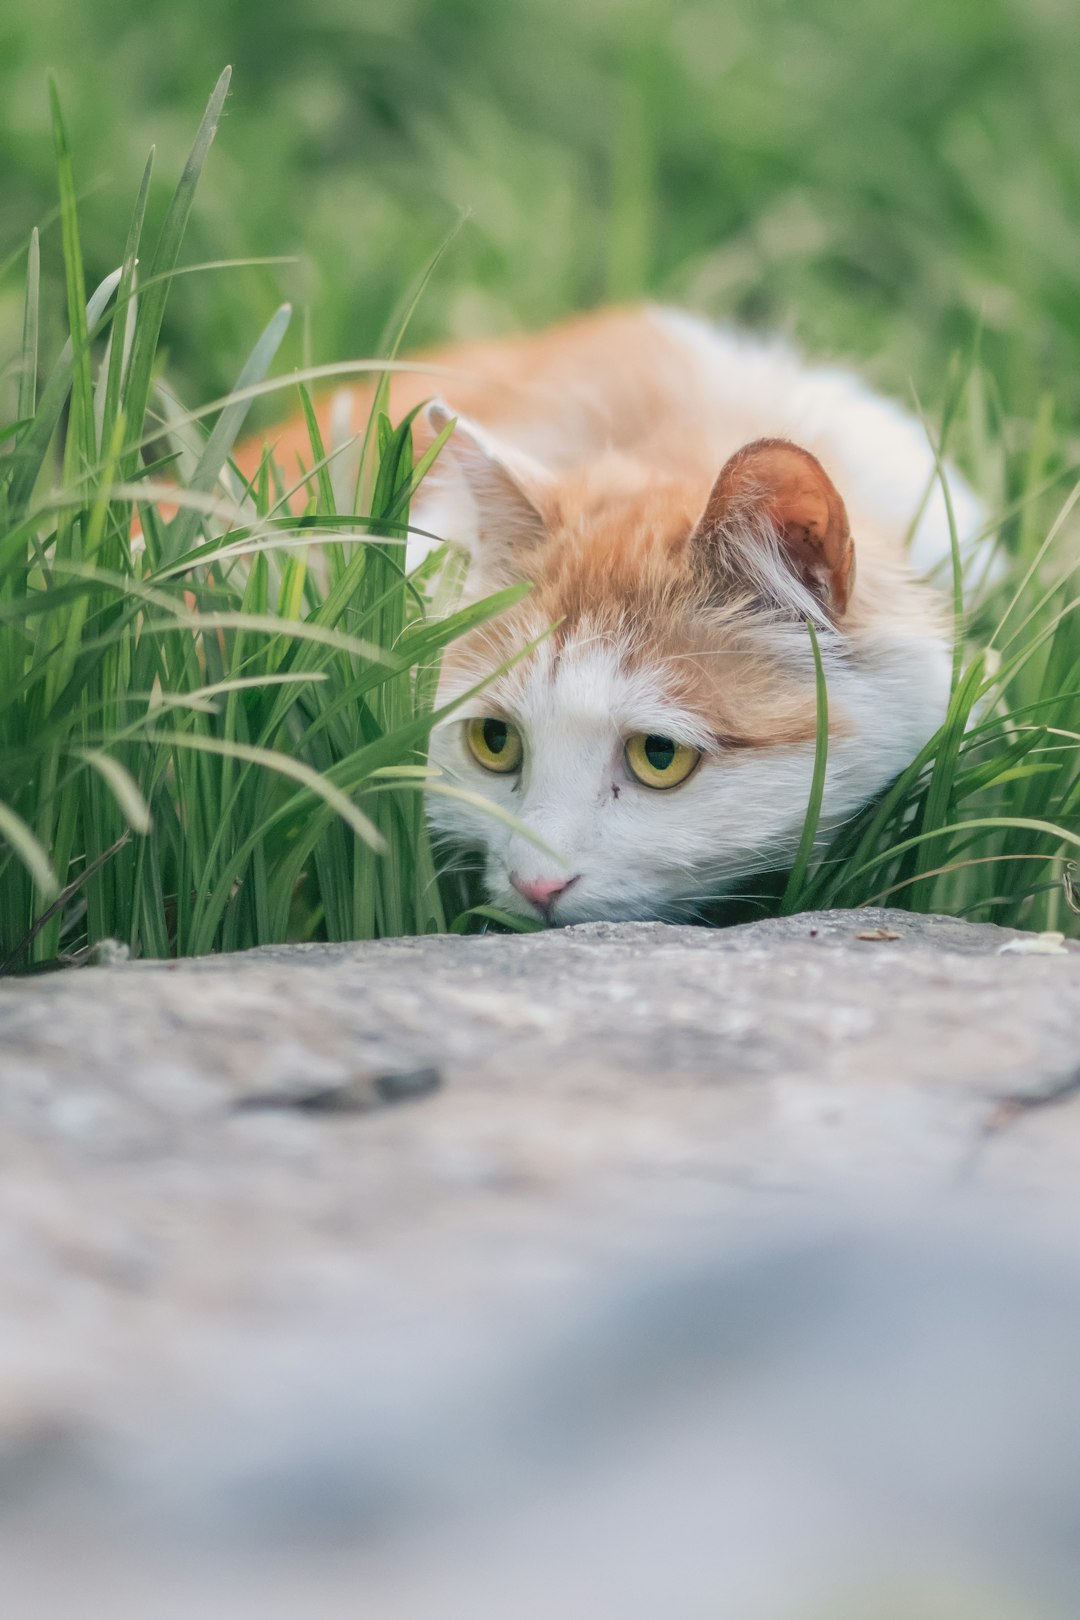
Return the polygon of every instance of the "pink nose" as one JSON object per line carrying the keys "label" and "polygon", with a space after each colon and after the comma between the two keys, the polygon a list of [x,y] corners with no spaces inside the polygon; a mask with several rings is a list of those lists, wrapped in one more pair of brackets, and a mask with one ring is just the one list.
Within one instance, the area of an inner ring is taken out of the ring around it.
{"label": "pink nose", "polygon": [[577,876],[566,879],[546,879],[524,880],[514,873],[510,873],[510,880],[515,889],[525,898],[539,909],[545,916],[549,914],[555,900],[578,880]]}

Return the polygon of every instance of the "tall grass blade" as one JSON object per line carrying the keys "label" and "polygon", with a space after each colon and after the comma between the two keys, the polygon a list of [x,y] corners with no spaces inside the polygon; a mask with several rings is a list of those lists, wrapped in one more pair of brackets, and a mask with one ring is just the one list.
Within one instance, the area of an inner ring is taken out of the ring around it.
{"label": "tall grass blade", "polygon": [[93,466],[96,456],[93,408],[93,392],[86,304],[85,276],[79,234],[75,185],[71,158],[55,81],[50,75],[48,83],[60,194],[60,213],[69,323],[73,349],[72,422],[68,440],[76,444],[83,467]]}
{"label": "tall grass blade", "polygon": [[27,278],[19,371],[19,381],[17,401],[17,418],[26,423],[33,417],[36,408],[37,388],[40,285],[40,256],[39,235],[36,227],[31,234],[27,268]]}
{"label": "tall grass blade", "polygon": [[133,832],[145,834],[150,830],[151,818],[149,807],[132,775],[119,761],[103,751],[95,749],[81,749],[78,755],[104,779],[112,792],[121,811]]}
{"label": "tall grass blade", "polygon": [[126,409],[131,431],[138,438],[141,433],[150,394],[153,368],[170,284],[168,276],[177,264],[199,179],[218,125],[231,78],[231,68],[226,68],[220,76],[208,104],[161,230],[149,273],[148,288],[140,302],[131,356],[126,402]]}
{"label": "tall grass blade", "polygon": [[[27,508],[43,466],[48,449],[58,425],[71,388],[76,355],[75,346],[69,337],[48,377],[32,421],[19,444],[19,453],[9,492],[9,505],[12,515],[21,517]],[[122,276],[121,268],[109,274],[90,297],[85,310],[84,324],[91,333],[95,330]]]}
{"label": "tall grass blade", "polygon": [[24,820],[7,804],[0,801],[0,838],[8,844],[15,855],[22,863],[43,897],[50,900],[57,893],[59,885],[47,851]]}
{"label": "tall grass blade", "polygon": [[824,792],[828,758],[829,710],[827,685],[819,641],[813,624],[807,619],[806,626],[810,638],[815,670],[816,716],[815,753],[811,786],[798,849],[780,904],[780,915],[788,915],[799,909],[800,899],[817,837]]}
{"label": "tall grass blade", "polygon": [[[251,401],[243,395],[245,390],[264,379],[277,353],[291,318],[291,305],[285,304],[277,310],[258,340],[237,381],[238,401],[226,404],[186,485],[188,492],[207,495],[215,486],[250,409]],[[170,525],[168,542],[170,556],[182,553],[189,547],[198,528],[200,519],[197,511],[189,508],[180,512]]]}
{"label": "tall grass blade", "polygon": [[135,296],[136,271],[156,151],[152,147],[146,161],[125,247],[117,296],[114,323],[110,338],[105,374],[105,388],[102,411],[101,433],[103,442],[108,439],[120,408],[121,391],[131,359],[137,315]]}

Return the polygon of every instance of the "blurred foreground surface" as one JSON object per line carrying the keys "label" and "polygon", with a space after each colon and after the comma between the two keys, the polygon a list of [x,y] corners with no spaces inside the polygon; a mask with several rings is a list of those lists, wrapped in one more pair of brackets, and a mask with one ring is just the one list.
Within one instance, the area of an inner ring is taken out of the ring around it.
{"label": "blurred foreground surface", "polygon": [[862,910],[717,931],[606,924],[517,939],[442,939],[262,951],[213,961],[124,965],[0,983],[0,1487],[0,1548],[11,1612],[21,1615],[231,1616],[350,1612],[392,1617],[736,1617],[740,1620],[1057,1620],[1080,1612],[1080,1243],[1078,1239],[1080,952],[965,923]]}

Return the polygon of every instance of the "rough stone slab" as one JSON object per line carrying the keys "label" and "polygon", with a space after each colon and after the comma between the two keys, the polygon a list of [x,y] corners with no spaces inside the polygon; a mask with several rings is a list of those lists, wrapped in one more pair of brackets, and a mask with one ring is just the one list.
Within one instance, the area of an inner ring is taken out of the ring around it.
{"label": "rough stone slab", "polygon": [[[972,1263],[958,1238],[938,1262],[924,1226],[884,1263],[873,1246],[854,1252],[850,1302],[814,1306],[836,1345],[893,1311],[935,1324],[943,1283],[962,1292],[973,1266],[998,1313],[1023,1312],[1025,1260],[997,1278],[997,1248],[1018,1225],[1032,1227],[1031,1274],[1043,1279],[1047,1339],[1014,1354],[1047,1368],[1046,1343],[1080,1345],[1080,1241],[1072,1238],[1080,1196],[1080,953],[1002,954],[1014,931],[867,909],[799,917],[727,930],[596,924],[537,935],[278,948],[188,963],[132,963],[0,982],[0,1485],[14,1481],[16,1541],[29,1538],[67,1501],[77,1529],[92,1502],[157,1503],[157,1525],[195,1524],[196,1540],[265,1464],[281,1514],[330,1493],[352,1534],[375,1496],[414,1498],[446,1499],[445,1460],[487,1446],[475,1477],[500,1477],[520,1453],[522,1412],[547,1413],[565,1443],[580,1425],[559,1402],[578,1377],[592,1390],[625,1321],[647,1341],[667,1312],[690,1323],[699,1294],[739,1300],[743,1265],[767,1308],[750,1338],[766,1361],[799,1336],[800,1310],[768,1256],[813,1230],[804,1270],[832,1299],[829,1223],[863,1234],[887,1207],[949,1229],[959,1211],[979,1211]],[[1008,1390],[992,1381],[978,1414],[992,1435]],[[669,1345],[655,1343],[644,1383],[666,1387]],[[808,1413],[819,1365],[791,1374]],[[1039,1477],[1045,1494],[1080,1459],[1077,1451]],[[1006,1433],[994,1455],[1003,1480],[1014,1462]],[[414,1100],[386,1101],[431,1069]],[[645,1575],[610,1610],[628,1616]],[[553,1593],[535,1613],[575,1612]],[[927,1342],[939,1347],[961,1329],[937,1325]],[[478,1525],[494,1510],[477,1485]],[[1054,1579],[1080,1586],[1066,1558]]]}
{"label": "rough stone slab", "polygon": [[[111,1302],[137,1300],[136,1325],[169,1311],[206,1309],[209,1319],[234,1319],[247,1308],[293,1309],[292,1290],[331,1301],[362,1296],[381,1317],[381,1297],[441,1290],[458,1302],[518,1287],[524,1254],[538,1273],[588,1269],[588,1256],[719,1204],[746,1208],[869,1192],[942,1196],[958,1186],[1004,1185],[1043,1203],[1074,1202],[1080,1163],[1080,1104],[1071,1097],[1080,1061],[1080,955],[1000,955],[1008,931],[902,913],[858,911],[767,922],[721,932],[659,925],[591,925],[528,937],[428,938],[367,945],[273,949],[186,963],[142,963],[0,982],[0,1193],[18,1289],[47,1312],[70,1305],[69,1283],[103,1292],[102,1333],[114,1328]],[[342,1089],[364,1093],[381,1080],[434,1067],[442,1086],[420,1101],[352,1114],[237,1105]],[[119,1338],[139,1355],[125,1319]],[[858,939],[882,929],[897,940]]]}
{"label": "rough stone slab", "polygon": [[[3,1127],[51,1152],[68,1151],[82,1164],[200,1153],[261,1156],[245,1142],[312,1140],[307,1120],[232,1116],[235,1104],[367,1085],[435,1067],[443,1089],[414,1110],[386,1110],[336,1137],[317,1131],[318,1150],[334,1156],[337,1140],[359,1148],[394,1195],[380,1205],[388,1218],[408,1186],[421,1199],[448,1183],[507,1183],[636,1169],[632,1140],[647,1132],[641,1160],[656,1169],[760,1179],[958,1172],[1005,1098],[1033,1100],[1067,1090],[1077,1064],[1080,947],[1054,956],[1000,955],[1011,933],[950,920],[866,911],[796,918],[721,931],[651,925],[590,925],[529,937],[429,938],[366,945],[277,948],[194,962],[146,963],[0,982]],[[883,929],[897,939],[860,939]]]}

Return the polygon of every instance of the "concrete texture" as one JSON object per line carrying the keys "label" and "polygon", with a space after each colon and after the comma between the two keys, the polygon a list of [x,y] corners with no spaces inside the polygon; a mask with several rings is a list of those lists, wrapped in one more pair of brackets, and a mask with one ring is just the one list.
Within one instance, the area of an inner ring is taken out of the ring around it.
{"label": "concrete texture", "polygon": [[[122,964],[0,983],[0,1544],[30,1591],[64,1614],[84,1578],[75,1557],[54,1567],[49,1548],[82,1546],[130,1585],[131,1613],[252,1613],[338,1601],[360,1581],[379,1614],[620,1615],[784,1617],[851,1614],[920,1617],[1080,1612],[1080,1402],[1072,1399],[1080,1336],[1080,948],[985,926],[864,909],[716,930],[604,923],[530,936],[277,948],[200,962]],[[776,1536],[789,1548],[781,1571],[768,1548]]]}

